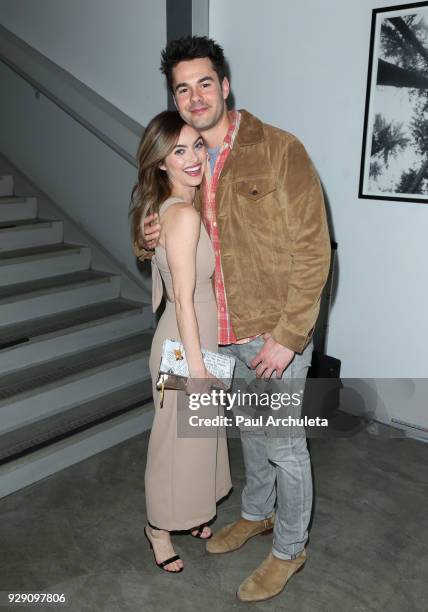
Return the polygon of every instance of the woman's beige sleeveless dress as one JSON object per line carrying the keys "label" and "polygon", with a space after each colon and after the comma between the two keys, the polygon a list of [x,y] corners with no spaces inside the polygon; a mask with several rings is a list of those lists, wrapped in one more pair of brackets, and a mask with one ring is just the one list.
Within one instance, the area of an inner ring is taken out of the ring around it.
{"label": "woman's beige sleeveless dress", "polygon": [[[231,483],[227,445],[224,429],[210,428],[210,436],[199,437],[196,430],[190,438],[180,437],[177,433],[177,411],[178,395],[183,392],[165,390],[163,404],[160,408],[160,394],[155,387],[161,358],[163,340],[168,339],[180,339],[176,317],[172,281],[164,248],[158,245],[152,263],[153,291],[153,304],[154,310],[158,307],[162,294],[162,279],[165,287],[166,307],[158,324],[153,340],[150,358],[150,368],[153,384],[153,395],[155,403],[155,415],[150,436],[145,477],[147,516],[151,525],[169,531],[190,529],[209,521],[216,515],[216,502],[227,494],[231,488]],[[196,282],[194,301],[202,348],[218,351],[217,339],[218,329],[216,303],[211,280],[214,272],[215,258],[211,242],[202,222],[196,257]],[[182,200],[170,197],[160,208],[160,216],[171,206]]]}

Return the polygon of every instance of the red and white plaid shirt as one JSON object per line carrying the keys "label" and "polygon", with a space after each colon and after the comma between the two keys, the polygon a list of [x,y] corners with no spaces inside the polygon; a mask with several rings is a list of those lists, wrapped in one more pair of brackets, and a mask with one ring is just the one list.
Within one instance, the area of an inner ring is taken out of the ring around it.
{"label": "red and white plaid shirt", "polygon": [[221,172],[233,145],[240,126],[241,114],[237,111],[229,112],[230,123],[229,128],[217,157],[212,176],[209,162],[202,187],[202,195],[203,203],[202,218],[213,246],[215,254],[214,286],[218,311],[218,345],[249,342],[252,338],[238,340],[233,330],[227,302],[220,252],[220,242],[216,216],[216,201],[215,196]]}

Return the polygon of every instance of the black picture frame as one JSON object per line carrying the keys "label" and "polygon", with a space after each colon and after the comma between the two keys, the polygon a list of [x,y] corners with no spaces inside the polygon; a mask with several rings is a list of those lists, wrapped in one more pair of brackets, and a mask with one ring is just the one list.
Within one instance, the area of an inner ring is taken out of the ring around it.
{"label": "black picture frame", "polygon": [[359,186],[359,198],[368,199],[428,203],[428,1],[373,9],[372,16],[364,123]]}

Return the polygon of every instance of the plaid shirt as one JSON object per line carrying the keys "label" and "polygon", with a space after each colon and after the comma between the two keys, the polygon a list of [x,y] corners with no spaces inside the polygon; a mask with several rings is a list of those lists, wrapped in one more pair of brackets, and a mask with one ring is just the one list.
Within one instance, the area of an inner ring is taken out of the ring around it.
{"label": "plaid shirt", "polygon": [[229,128],[219,152],[215,164],[212,176],[209,163],[207,169],[202,187],[203,207],[202,213],[203,221],[214,248],[215,256],[214,288],[217,302],[218,314],[218,344],[223,345],[248,342],[255,337],[238,340],[233,331],[227,301],[220,252],[220,242],[216,218],[216,201],[215,196],[221,172],[233,145],[240,126],[241,116],[237,110],[229,112],[230,123]]}

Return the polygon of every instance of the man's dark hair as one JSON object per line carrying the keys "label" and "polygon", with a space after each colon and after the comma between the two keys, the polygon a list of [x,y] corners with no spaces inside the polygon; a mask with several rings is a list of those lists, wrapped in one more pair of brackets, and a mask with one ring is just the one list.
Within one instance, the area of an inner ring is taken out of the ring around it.
{"label": "man's dark hair", "polygon": [[161,53],[161,65],[160,70],[166,77],[169,88],[173,92],[172,81],[172,70],[180,61],[187,61],[199,58],[209,58],[217,75],[221,84],[225,76],[228,76],[228,70],[222,47],[213,40],[205,36],[190,36],[170,41]]}

